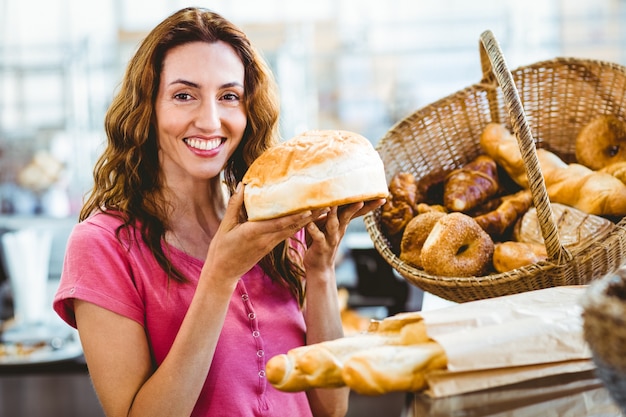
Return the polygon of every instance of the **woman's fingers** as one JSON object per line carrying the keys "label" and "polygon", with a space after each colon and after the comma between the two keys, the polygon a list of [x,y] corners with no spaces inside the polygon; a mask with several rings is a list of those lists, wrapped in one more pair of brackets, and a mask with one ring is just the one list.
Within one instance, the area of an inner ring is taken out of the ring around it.
{"label": "woman's fingers", "polygon": [[386,199],[380,199],[376,200],[372,200],[365,202],[364,203],[363,207],[359,210],[353,215],[353,218],[359,217],[366,214],[371,211],[381,206],[385,203]]}

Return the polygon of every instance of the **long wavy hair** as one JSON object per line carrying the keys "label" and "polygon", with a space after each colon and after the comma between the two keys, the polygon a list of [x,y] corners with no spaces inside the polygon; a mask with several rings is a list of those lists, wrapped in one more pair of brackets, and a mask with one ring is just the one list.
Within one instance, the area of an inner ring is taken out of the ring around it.
{"label": "long wavy hair", "polygon": [[[225,167],[222,178],[231,195],[250,165],[264,150],[278,142],[279,103],[276,84],[269,67],[242,30],[218,14],[202,8],[184,8],[171,15],[154,28],[144,39],[129,63],[120,87],[105,116],[106,148],[94,167],[94,185],[79,215],[80,222],[99,211],[119,218],[124,222],[117,231],[118,235],[122,229],[134,230],[137,225],[142,239],[148,247],[161,267],[176,281],[187,282],[187,278],[174,267],[162,245],[168,226],[168,204],[164,197],[164,184],[159,162],[154,108],[165,54],[171,49],[184,44],[198,41],[212,43],[222,41],[230,45],[239,56],[245,69],[244,87],[246,92],[244,101],[247,117],[247,123],[242,140]],[[260,266],[273,279],[286,285],[302,306],[304,296],[302,281],[303,269],[295,242],[290,239],[280,244],[261,260]],[[223,215],[226,203],[222,187],[222,179],[218,176],[211,181],[210,191],[214,197],[215,211]]]}

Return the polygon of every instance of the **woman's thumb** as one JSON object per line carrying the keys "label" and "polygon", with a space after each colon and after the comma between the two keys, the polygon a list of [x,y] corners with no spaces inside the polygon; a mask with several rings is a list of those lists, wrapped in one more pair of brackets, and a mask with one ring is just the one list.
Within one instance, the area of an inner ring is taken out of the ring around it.
{"label": "woman's thumb", "polygon": [[[243,215],[242,208],[243,210],[244,192],[244,185],[240,182],[237,186],[234,192],[229,199],[223,221],[229,224],[236,224],[240,222],[240,215]],[[242,221],[246,219],[241,219]]]}

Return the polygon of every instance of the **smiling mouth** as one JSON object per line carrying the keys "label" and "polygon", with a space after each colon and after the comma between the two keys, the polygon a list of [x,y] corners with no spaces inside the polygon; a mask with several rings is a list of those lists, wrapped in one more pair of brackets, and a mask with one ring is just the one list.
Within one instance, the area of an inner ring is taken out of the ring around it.
{"label": "smiling mouth", "polygon": [[222,139],[216,139],[206,140],[186,138],[184,141],[187,145],[193,148],[200,150],[212,150],[218,147],[222,144]]}

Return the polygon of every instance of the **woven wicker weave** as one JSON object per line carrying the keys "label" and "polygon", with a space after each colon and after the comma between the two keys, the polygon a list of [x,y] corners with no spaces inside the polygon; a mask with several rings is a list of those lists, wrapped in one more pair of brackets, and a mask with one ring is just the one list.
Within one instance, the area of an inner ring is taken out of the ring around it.
{"label": "woven wicker weave", "polygon": [[592,283],[584,294],[582,302],[583,308],[583,324],[584,336],[592,351],[597,374],[609,391],[616,403],[621,407],[622,411],[626,413],[626,270],[622,267],[615,274],[610,274]]}
{"label": "woven wicker weave", "polygon": [[560,242],[536,153],[536,147],[543,147],[557,154],[566,162],[575,162],[575,139],[581,128],[599,115],[612,114],[626,120],[626,67],[602,61],[570,58],[557,58],[512,70],[508,69],[498,43],[490,30],[480,36],[479,47],[483,76],[481,81],[418,110],[393,126],[381,139],[376,147],[384,162],[388,181],[398,172],[411,172],[417,180],[430,175],[444,174],[463,166],[482,153],[478,138],[489,122],[504,123],[516,134],[525,164],[549,260],[507,272],[478,277],[450,277],[434,276],[401,261],[397,255],[399,251],[384,234],[380,222],[381,208],[369,213],[363,219],[375,247],[385,260],[406,280],[426,291],[452,301],[462,302],[563,285],[586,284],[615,270],[625,261],[626,245],[626,219],[621,219],[615,229],[578,253],[570,253]]}

